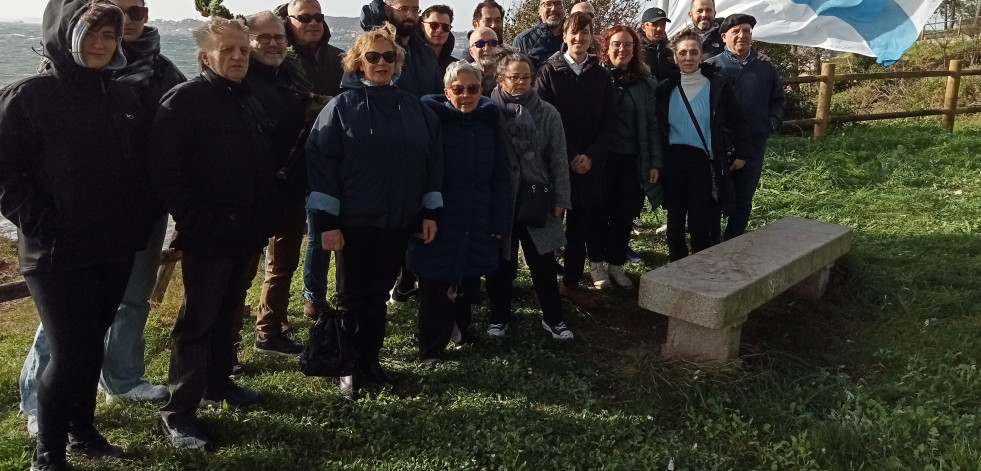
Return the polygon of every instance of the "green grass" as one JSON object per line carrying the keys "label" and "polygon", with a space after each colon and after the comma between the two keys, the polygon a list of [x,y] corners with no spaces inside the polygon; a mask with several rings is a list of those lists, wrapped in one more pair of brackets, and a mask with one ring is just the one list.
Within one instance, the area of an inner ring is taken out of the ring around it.
{"label": "green grass", "polygon": [[[538,327],[527,275],[518,278],[517,318],[508,338],[449,352],[442,365],[428,371],[415,364],[415,303],[392,306],[383,362],[402,379],[395,389],[373,390],[356,404],[342,400],[333,381],[301,376],[292,360],[261,358],[244,349],[245,385],[263,391],[266,403],[253,411],[209,410],[200,414],[218,449],[213,452],[179,453],[170,448],[156,430],[156,411],[151,405],[99,403],[98,422],[105,434],[128,451],[126,461],[104,464],[78,462],[78,469],[218,470],[329,469],[529,469],[674,469],[981,470],[981,307],[981,119],[961,120],[954,135],[942,134],[934,119],[844,126],[822,143],[795,137],[773,138],[751,227],[789,216],[809,217],[855,227],[853,250],[834,267],[829,293],[817,303],[784,294],[756,311],[743,327],[742,370],[707,368],[667,361],[656,353],[664,339],[665,318],[636,308],[636,292],[604,291],[601,309],[588,313],[566,305],[567,319],[578,337],[571,343],[555,343]],[[30,300],[5,305],[0,322],[0,470],[26,470],[32,443],[17,412],[17,375],[37,321]],[[166,380],[169,328],[180,300],[181,285],[177,276],[164,303],[153,312],[147,330],[149,379]],[[653,235],[655,216],[647,212],[648,231],[633,241],[648,263],[627,267],[633,277],[666,263],[664,239]],[[297,275],[291,312],[296,330],[305,332]],[[488,310],[482,305],[475,312],[475,329],[485,326]],[[253,324],[247,320],[243,336],[251,340]],[[258,282],[248,298],[255,305]]]}

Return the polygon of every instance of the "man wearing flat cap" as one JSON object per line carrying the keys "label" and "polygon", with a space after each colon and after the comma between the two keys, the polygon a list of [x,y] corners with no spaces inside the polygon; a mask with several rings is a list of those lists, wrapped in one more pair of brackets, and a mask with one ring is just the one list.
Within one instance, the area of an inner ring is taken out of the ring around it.
{"label": "man wearing flat cap", "polygon": [[642,48],[644,52],[644,61],[650,68],[652,74],[657,81],[667,78],[668,73],[674,66],[672,59],[672,53],[668,47],[668,39],[666,33],[666,23],[670,21],[662,8],[650,8],[644,11],[641,20],[641,27],[643,32],[641,36]]}
{"label": "man wearing flat cap", "polygon": [[[729,216],[724,235],[726,240],[741,235],[745,230],[751,213],[753,197],[760,180],[767,139],[770,134],[780,128],[784,114],[785,94],[778,72],[772,63],[760,59],[756,50],[752,46],[752,33],[757,21],[752,15],[734,14],[724,19],[720,27],[721,36],[725,44],[725,51],[705,62],[717,67],[721,75],[732,80],[736,98],[748,123],[752,145],[750,156],[743,166],[738,159],[731,174],[735,191],[735,210]],[[716,228],[713,240],[718,240],[720,228]]]}

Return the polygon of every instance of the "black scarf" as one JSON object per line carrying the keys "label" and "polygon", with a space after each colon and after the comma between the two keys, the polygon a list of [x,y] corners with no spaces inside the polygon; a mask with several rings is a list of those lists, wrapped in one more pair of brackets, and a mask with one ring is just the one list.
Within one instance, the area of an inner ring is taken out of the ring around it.
{"label": "black scarf", "polygon": [[115,79],[119,83],[130,86],[147,81],[154,75],[156,57],[160,52],[160,37],[156,28],[146,26],[139,39],[122,43],[124,52],[128,62],[126,66],[117,73]]}

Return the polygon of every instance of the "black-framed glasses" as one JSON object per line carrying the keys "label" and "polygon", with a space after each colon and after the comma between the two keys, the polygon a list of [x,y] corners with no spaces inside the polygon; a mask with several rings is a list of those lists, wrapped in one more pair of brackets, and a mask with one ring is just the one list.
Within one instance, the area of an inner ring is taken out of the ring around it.
{"label": "black-framed glasses", "polygon": [[301,23],[306,24],[312,21],[319,23],[324,23],[325,19],[325,15],[321,13],[314,14],[310,14],[290,15],[288,16],[295,19]]}
{"label": "black-framed glasses", "polygon": [[373,64],[378,64],[381,59],[383,59],[388,63],[393,64],[396,62],[398,55],[396,51],[389,51],[382,53],[373,51],[369,51],[364,54],[364,58],[368,63]]}
{"label": "black-framed glasses", "polygon": [[539,5],[548,8],[550,7],[555,9],[564,8],[564,5],[562,1],[554,0],[556,1],[542,1]]}
{"label": "black-framed glasses", "polygon": [[462,95],[465,89],[470,95],[475,95],[479,93],[481,89],[481,84],[472,84],[464,86],[457,84],[449,87],[452,93],[457,96]]}
{"label": "black-framed glasses", "polygon": [[505,78],[513,83],[530,82],[533,76],[529,75],[506,75]]}
{"label": "black-framed glasses", "polygon": [[421,22],[427,25],[434,31],[441,29],[444,32],[451,32],[451,24],[436,22],[435,20],[430,22]]}
{"label": "black-framed glasses", "polygon": [[472,43],[471,46],[480,49],[484,48],[486,46],[495,47],[499,46],[500,42],[495,39],[490,39],[488,40],[478,40]]}
{"label": "black-framed glasses", "polygon": [[146,20],[148,12],[148,7],[135,5],[126,9],[125,12],[128,17],[131,21],[137,22]]}
{"label": "black-framed glasses", "polygon": [[288,38],[283,34],[277,34],[273,35],[267,34],[259,34],[257,35],[252,35],[259,43],[263,45],[267,45],[274,41],[277,44],[285,44]]}

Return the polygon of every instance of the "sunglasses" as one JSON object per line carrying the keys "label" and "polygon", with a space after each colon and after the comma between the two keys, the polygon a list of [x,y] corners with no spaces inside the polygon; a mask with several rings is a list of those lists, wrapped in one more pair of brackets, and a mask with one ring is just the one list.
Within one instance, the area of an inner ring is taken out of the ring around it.
{"label": "sunglasses", "polygon": [[495,39],[491,39],[489,40],[478,40],[470,45],[479,49],[488,46],[492,47],[496,47],[501,43]]}
{"label": "sunglasses", "polygon": [[325,15],[321,13],[311,14],[290,15],[288,16],[295,19],[301,23],[306,24],[312,21],[319,23],[324,23]]}
{"label": "sunglasses", "polygon": [[383,59],[388,63],[393,64],[396,62],[398,55],[396,51],[389,51],[382,53],[377,52],[373,51],[369,51],[364,54],[364,58],[368,63],[373,64],[378,64],[381,59]]}
{"label": "sunglasses", "polygon": [[148,12],[148,8],[134,5],[126,9],[125,12],[131,21],[137,22],[146,20]]}
{"label": "sunglasses", "polygon": [[451,32],[451,24],[442,23],[438,22],[422,22],[430,27],[434,31],[441,29],[444,32]]}
{"label": "sunglasses", "polygon": [[465,89],[470,95],[475,95],[479,93],[481,88],[480,84],[471,84],[466,86],[460,85],[452,85],[449,87],[451,91],[455,95],[462,95]]}

